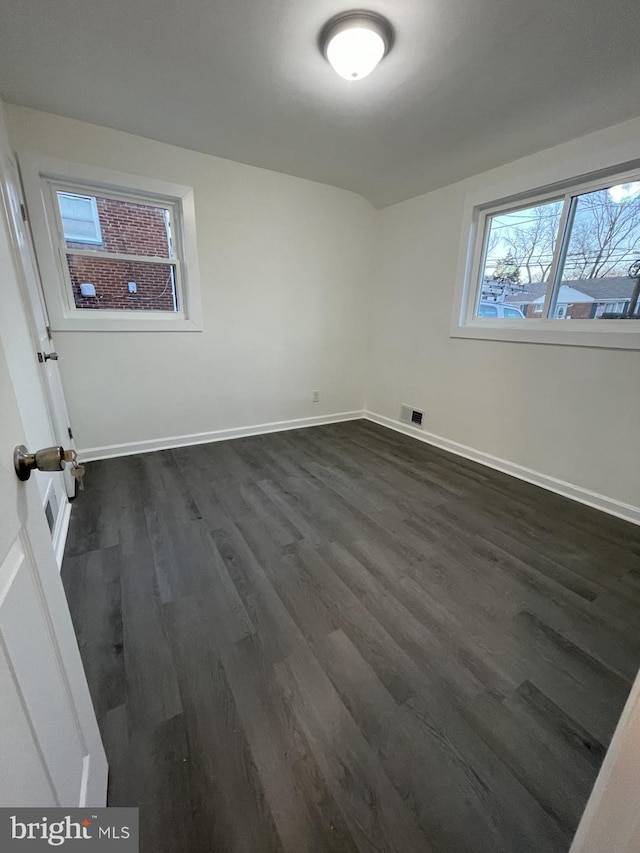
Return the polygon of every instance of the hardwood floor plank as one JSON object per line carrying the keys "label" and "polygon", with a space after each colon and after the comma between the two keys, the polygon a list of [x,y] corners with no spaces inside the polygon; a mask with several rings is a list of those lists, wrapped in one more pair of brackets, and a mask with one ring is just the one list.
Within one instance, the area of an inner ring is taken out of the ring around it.
{"label": "hardwood floor plank", "polygon": [[552,733],[545,727],[535,728],[509,707],[508,700],[499,700],[487,693],[477,697],[470,703],[457,705],[459,712],[492,752],[531,795],[536,802],[553,818],[564,832],[570,835],[580,819],[585,801],[593,785],[594,779],[594,766],[574,744],[570,744],[563,736]]}
{"label": "hardwood floor plank", "polygon": [[[337,632],[328,637],[319,656],[324,668],[396,787],[417,816],[421,827],[436,849],[453,849],[477,853],[490,849],[496,851],[537,851],[541,848],[564,850],[570,837],[554,821],[541,815],[539,805],[498,760],[488,761],[489,751],[453,710],[446,720],[439,724],[433,714],[433,703],[410,698],[407,707],[398,706],[357,652],[343,632]],[[498,791],[499,806],[493,799]]]}
{"label": "hardwood floor plank", "polygon": [[294,621],[271,583],[262,564],[258,562],[252,550],[236,525],[229,522],[224,529],[218,529],[213,532],[213,537],[231,578],[260,639],[262,651],[272,664],[290,655],[300,643],[302,636]]}
{"label": "hardwood floor plank", "polygon": [[177,850],[201,850],[205,853],[214,853],[214,847],[206,842],[204,829],[194,804],[191,781],[191,757],[185,729],[184,715],[179,714],[149,728],[135,729],[130,735],[129,760],[131,767],[131,784],[134,791],[128,804],[140,808],[140,850],[156,853],[173,853]]}
{"label": "hardwood floor plank", "polygon": [[418,826],[415,818],[387,777],[373,750],[369,746],[320,665],[312,654],[302,648],[274,667],[278,680],[306,736],[317,761],[360,851],[383,850],[396,853],[428,853],[432,848]]}
{"label": "hardwood floor plank", "polygon": [[580,762],[587,762],[592,769],[598,770],[606,751],[605,746],[556,705],[553,701],[529,681],[525,681],[518,688],[504,703],[513,711],[524,724],[536,733],[536,737],[548,737],[554,740],[556,750],[560,753],[558,746],[559,741],[572,750],[572,757],[567,763],[572,769],[576,769]]}
{"label": "hardwood floor plank", "polygon": [[192,843],[184,848],[176,846],[180,850],[227,851],[231,853],[254,853],[258,850],[270,853],[283,849],[257,768],[254,762],[234,696],[221,661],[221,650],[208,640],[210,623],[205,619],[194,597],[177,599],[165,606],[171,636],[173,655],[183,709],[183,727],[188,777],[184,785],[185,809],[199,825],[199,847]]}
{"label": "hardwood floor plank", "polygon": [[[483,683],[472,670],[442,632],[434,628],[435,622],[425,623],[416,618],[406,606],[386,589],[356,560],[349,557],[348,552],[334,544],[331,550],[332,557],[331,564],[336,572],[375,618],[418,665],[437,673],[446,683],[455,682],[457,689],[471,696],[483,691]],[[313,559],[312,555],[308,555],[307,559]]]}
{"label": "hardwood floor plank", "polygon": [[285,850],[313,853],[351,853],[357,849],[345,822],[328,788],[303,732],[277,684],[273,667],[264,656],[257,636],[251,636],[223,651],[223,664],[258,772],[277,828]]}
{"label": "hardwood floor plank", "polygon": [[531,657],[531,681],[538,687],[573,719],[580,724],[601,742],[609,742],[619,717],[616,709],[626,700],[631,684],[626,682],[557,632],[524,610],[516,619],[516,635],[520,636]]}
{"label": "hardwood floor plank", "polygon": [[178,522],[194,520],[200,518],[200,513],[183,475],[183,470],[176,462],[171,451],[161,451],[151,454],[146,454],[140,457],[142,466],[141,475],[143,486],[143,503],[153,505],[161,502],[166,508],[170,506],[173,519]]}
{"label": "hardwood floor plank", "polygon": [[122,597],[123,645],[126,682],[126,701],[134,727],[148,730],[182,713],[182,705],[168,637],[164,625],[160,601],[155,581],[155,568],[151,548],[144,543],[123,565],[121,581]]}
{"label": "hardwood floor plank", "polygon": [[63,568],[62,577],[69,596],[71,612],[77,639],[85,664],[85,671],[98,720],[109,711],[124,703],[126,696],[125,664],[123,650],[123,622],[121,588],[121,555],[118,546],[113,546],[66,559]]}

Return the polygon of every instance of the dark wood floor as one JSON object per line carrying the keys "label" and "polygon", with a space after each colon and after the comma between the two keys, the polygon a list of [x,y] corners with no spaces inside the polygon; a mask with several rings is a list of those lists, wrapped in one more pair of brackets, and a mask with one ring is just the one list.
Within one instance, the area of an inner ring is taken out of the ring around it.
{"label": "dark wood floor", "polygon": [[90,464],[74,510],[62,573],[110,765],[110,804],[141,807],[142,853],[318,853],[355,851],[525,853],[566,852],[640,662],[640,529],[365,421],[356,421]]}

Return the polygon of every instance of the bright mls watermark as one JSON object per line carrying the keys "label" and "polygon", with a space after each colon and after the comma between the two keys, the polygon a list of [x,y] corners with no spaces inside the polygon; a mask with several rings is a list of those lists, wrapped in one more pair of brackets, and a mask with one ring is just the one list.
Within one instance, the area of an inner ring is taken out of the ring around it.
{"label": "bright mls watermark", "polygon": [[92,808],[82,809],[42,808],[0,808],[0,852],[4,853],[61,850],[112,851],[116,853],[138,853],[138,808]]}

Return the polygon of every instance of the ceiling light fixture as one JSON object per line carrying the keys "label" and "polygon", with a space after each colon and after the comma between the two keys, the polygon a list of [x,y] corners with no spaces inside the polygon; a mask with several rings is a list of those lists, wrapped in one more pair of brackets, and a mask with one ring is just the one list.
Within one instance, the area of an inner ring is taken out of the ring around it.
{"label": "ceiling light fixture", "polygon": [[327,22],[320,35],[320,47],[322,52],[337,73],[346,80],[353,81],[362,79],[372,72],[391,47],[393,32],[390,23],[382,16],[366,11],[352,11],[338,15]]}

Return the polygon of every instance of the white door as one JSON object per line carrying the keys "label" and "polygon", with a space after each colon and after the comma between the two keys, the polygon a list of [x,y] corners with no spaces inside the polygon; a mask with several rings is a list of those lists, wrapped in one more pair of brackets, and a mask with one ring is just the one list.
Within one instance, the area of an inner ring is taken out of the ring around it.
{"label": "white door", "polygon": [[[0,339],[0,806],[64,806],[104,805],[106,800],[107,765],[37,485],[33,477],[25,484],[16,479],[12,458],[14,446],[26,442],[14,385],[2,334]],[[4,211],[0,211],[0,264],[2,289],[15,287],[17,278]],[[38,393],[38,387],[19,387],[22,399]],[[3,299],[2,312],[8,310]]]}
{"label": "white door", "polygon": [[[69,447],[75,447],[58,367],[57,356],[51,336],[44,298],[30,233],[25,219],[26,213],[16,161],[3,134],[4,143],[0,163],[0,188],[8,221],[14,253],[23,294],[23,300],[30,329],[33,348],[33,357],[39,359],[39,373],[50,418],[50,423],[55,443]],[[75,492],[75,481],[68,468],[57,487],[64,485],[68,496],[73,497]]]}

